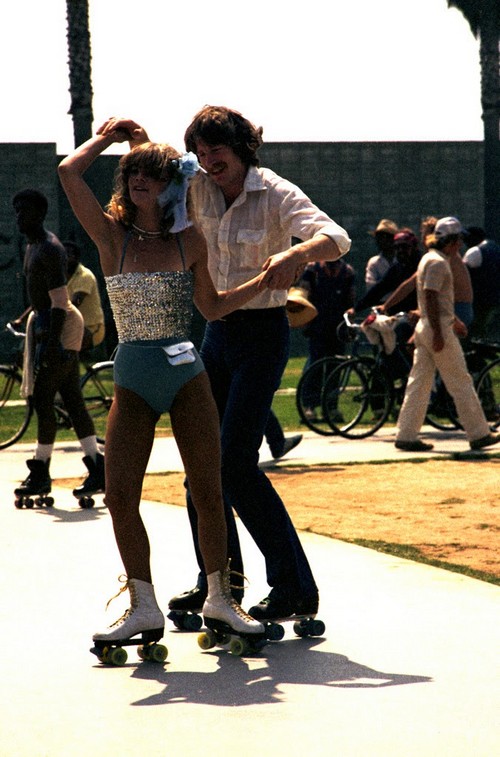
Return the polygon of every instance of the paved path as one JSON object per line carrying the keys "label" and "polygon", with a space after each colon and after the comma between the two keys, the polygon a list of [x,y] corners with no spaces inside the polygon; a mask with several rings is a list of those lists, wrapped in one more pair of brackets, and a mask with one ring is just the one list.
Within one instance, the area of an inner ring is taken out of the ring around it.
{"label": "paved path", "polygon": [[[201,652],[194,636],[168,629],[164,640],[170,651],[166,664],[138,663],[134,648],[129,648],[129,662],[122,668],[102,667],[88,651],[92,632],[100,622],[106,600],[117,591],[116,577],[122,572],[107,511],[99,498],[94,510],[80,510],[67,490],[55,489],[56,506],[51,510],[17,511],[13,506],[12,489],[23,474],[31,449],[21,446],[0,452],[0,485],[5,505],[0,509],[2,598],[0,620],[2,635],[0,705],[0,752],[3,757],[149,757],[178,755],[299,756],[309,753],[323,757],[490,757],[499,752],[499,665],[500,591],[492,585],[311,534],[301,535],[321,589],[321,616],[327,627],[325,639],[297,639],[289,625],[283,642],[270,644],[255,658],[234,658],[224,651]],[[158,599],[165,609],[171,595],[192,585],[194,576],[192,549],[184,508],[145,502],[143,507],[151,538],[153,568]],[[394,449],[390,430],[367,441],[350,443],[310,434],[288,457],[297,464],[406,457]],[[266,594],[262,559],[244,529],[240,530],[250,583],[245,600],[249,605]],[[57,445],[52,468],[53,476],[80,475],[83,467],[76,444]],[[181,467],[172,441],[157,441],[149,470],[177,470]],[[463,434],[449,441],[438,438],[436,456],[466,449]],[[111,606],[107,620],[115,620],[124,606],[119,598]]]}

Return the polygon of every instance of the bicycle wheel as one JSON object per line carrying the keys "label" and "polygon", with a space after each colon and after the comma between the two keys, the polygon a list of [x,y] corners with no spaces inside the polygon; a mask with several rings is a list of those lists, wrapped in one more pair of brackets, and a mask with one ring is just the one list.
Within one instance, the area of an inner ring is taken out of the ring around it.
{"label": "bicycle wheel", "polygon": [[339,356],[328,356],[312,363],[302,375],[298,383],[296,393],[296,407],[302,423],[312,430],[321,435],[331,435],[335,433],[322,415],[322,397],[325,384],[330,374],[346,358]]}
{"label": "bicycle wheel", "polygon": [[33,411],[31,398],[23,398],[20,391],[21,387],[21,378],[10,366],[0,366],[0,449],[4,449],[18,441],[24,434],[29,424]]}
{"label": "bicycle wheel", "polygon": [[447,391],[439,374],[436,374],[435,382],[432,391],[426,415],[425,422],[435,428],[442,431],[454,431],[462,428],[458,420],[457,413],[453,399]]}
{"label": "bicycle wheel", "polygon": [[377,362],[368,358],[353,358],[342,363],[333,370],[328,378],[323,395],[323,414],[336,434],[349,439],[358,439],[367,437],[375,433],[386,422],[394,403],[394,388],[392,382]]}
{"label": "bicycle wheel", "polygon": [[81,380],[82,393],[84,398],[87,409],[95,425],[97,438],[99,443],[103,444],[105,440],[106,427],[108,415],[113,399],[114,394],[113,361],[105,361],[91,366]]}
{"label": "bicycle wheel", "polygon": [[476,389],[487,420],[492,430],[497,430],[500,426],[500,357],[487,365],[479,375],[476,384]]}

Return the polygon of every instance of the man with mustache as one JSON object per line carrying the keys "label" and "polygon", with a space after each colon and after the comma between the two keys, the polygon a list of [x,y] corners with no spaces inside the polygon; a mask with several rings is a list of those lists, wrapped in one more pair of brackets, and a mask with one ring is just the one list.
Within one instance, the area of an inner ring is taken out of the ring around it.
{"label": "man with mustache", "polygon": [[[229,538],[229,553],[233,570],[244,573],[233,509],[251,534],[266,561],[267,580],[271,588],[269,595],[248,612],[258,620],[270,620],[316,614],[319,600],[318,590],[305,554],[283,502],[258,464],[259,452],[274,393],[278,389],[289,355],[289,326],[286,311],[287,291],[308,263],[323,260],[335,260],[348,252],[351,243],[346,231],[315,206],[300,189],[268,169],[259,167],[257,152],[262,143],[262,131],[235,110],[218,106],[205,106],[193,119],[185,134],[186,149],[196,153],[203,169],[190,184],[190,201],[194,222],[201,229],[207,244],[209,269],[217,291],[236,286],[256,273],[266,271],[261,293],[248,305],[219,320],[208,323],[200,353],[208,373],[219,413],[222,445],[222,478]],[[188,509],[200,571],[196,587],[172,599],[169,606],[174,611],[199,611],[207,592],[205,573],[197,542],[196,515],[188,492]],[[132,146],[149,138],[144,129],[130,120],[118,119],[110,128],[126,128]],[[239,601],[243,593],[241,579],[234,575],[232,583],[237,586],[235,595]],[[303,240],[292,246],[292,238]]]}

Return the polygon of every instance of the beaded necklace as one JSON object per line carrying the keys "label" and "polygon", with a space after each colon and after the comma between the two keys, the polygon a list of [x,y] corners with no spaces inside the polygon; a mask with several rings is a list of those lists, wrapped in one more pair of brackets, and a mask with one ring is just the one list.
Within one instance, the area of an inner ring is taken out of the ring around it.
{"label": "beaded necklace", "polygon": [[139,227],[132,223],[132,227],[137,234],[139,241],[149,240],[152,239],[156,239],[162,236],[163,231],[148,231],[143,229]]}

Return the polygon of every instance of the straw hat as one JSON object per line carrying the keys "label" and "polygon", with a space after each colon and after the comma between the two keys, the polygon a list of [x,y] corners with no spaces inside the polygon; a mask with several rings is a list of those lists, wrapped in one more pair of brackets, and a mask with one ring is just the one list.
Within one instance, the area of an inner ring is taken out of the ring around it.
{"label": "straw hat", "polygon": [[381,232],[389,234],[394,235],[398,232],[398,226],[393,220],[384,218],[380,220],[375,230],[369,231],[368,233],[373,236],[378,233]]}
{"label": "straw hat", "polygon": [[308,293],[306,289],[299,287],[293,287],[289,290],[286,308],[289,321],[291,327],[301,327],[306,325],[316,317],[318,313],[317,308],[308,300]]}

